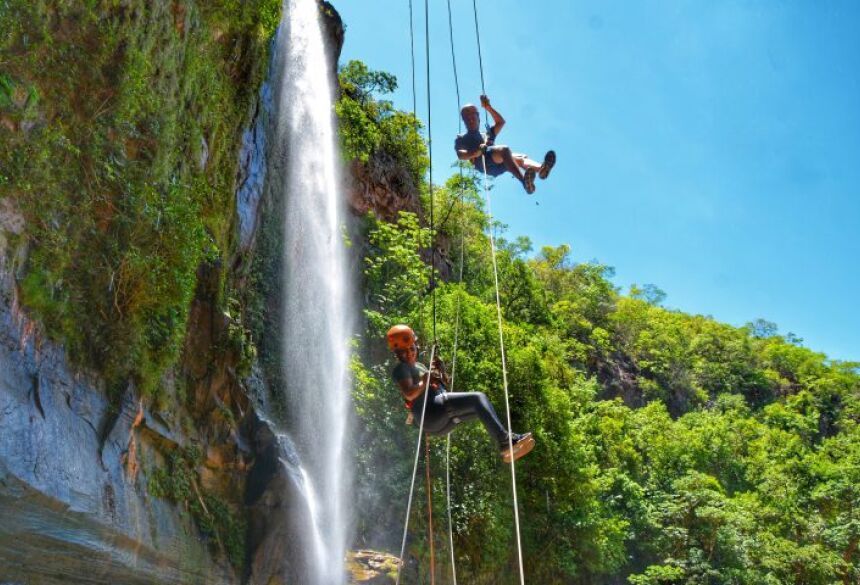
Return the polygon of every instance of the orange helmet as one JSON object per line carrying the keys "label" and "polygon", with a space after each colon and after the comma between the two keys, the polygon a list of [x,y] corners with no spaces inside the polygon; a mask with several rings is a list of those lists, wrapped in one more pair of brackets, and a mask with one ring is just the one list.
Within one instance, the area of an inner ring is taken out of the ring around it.
{"label": "orange helmet", "polygon": [[417,340],[417,337],[413,329],[406,325],[399,324],[393,326],[388,330],[387,335],[388,345],[391,351],[404,350],[412,347]]}

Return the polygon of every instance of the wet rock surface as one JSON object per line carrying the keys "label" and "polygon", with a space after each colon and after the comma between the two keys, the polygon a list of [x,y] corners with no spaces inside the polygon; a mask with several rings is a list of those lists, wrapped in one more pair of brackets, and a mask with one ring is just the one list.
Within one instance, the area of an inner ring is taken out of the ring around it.
{"label": "wet rock surface", "polygon": [[239,176],[237,196],[237,211],[239,227],[240,249],[246,253],[252,246],[259,222],[260,204],[264,189],[266,173],[267,147],[267,135],[270,117],[272,110],[272,90],[268,80],[261,88],[251,126],[243,132],[239,161]]}
{"label": "wet rock surface", "polygon": [[0,519],[0,578],[42,583],[170,583],[235,583],[231,569],[213,560],[206,545],[179,509],[147,494],[145,473],[129,473],[126,465],[131,441],[145,425],[148,433],[169,442],[176,441],[151,418],[142,417],[139,405],[128,399],[112,408],[97,379],[73,371],[68,364],[62,347],[41,337],[37,328],[17,306],[9,272],[0,270],[0,371]]}

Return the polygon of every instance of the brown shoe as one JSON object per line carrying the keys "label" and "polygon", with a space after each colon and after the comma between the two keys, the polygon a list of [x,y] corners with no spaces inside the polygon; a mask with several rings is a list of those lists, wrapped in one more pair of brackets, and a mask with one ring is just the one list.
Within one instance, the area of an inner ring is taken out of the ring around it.
{"label": "brown shoe", "polygon": [[521,435],[517,434],[512,434],[512,449],[506,442],[501,451],[502,460],[506,463],[510,463],[512,459],[515,461],[529,453],[535,447],[535,440],[530,432]]}
{"label": "brown shoe", "polygon": [[546,154],[542,165],[538,173],[539,178],[543,180],[547,178],[550,172],[554,166],[556,162],[556,154],[553,150],[549,150]]}
{"label": "brown shoe", "polygon": [[523,185],[525,189],[528,194],[533,194],[535,191],[535,185],[536,171],[531,168],[525,171],[523,175]]}

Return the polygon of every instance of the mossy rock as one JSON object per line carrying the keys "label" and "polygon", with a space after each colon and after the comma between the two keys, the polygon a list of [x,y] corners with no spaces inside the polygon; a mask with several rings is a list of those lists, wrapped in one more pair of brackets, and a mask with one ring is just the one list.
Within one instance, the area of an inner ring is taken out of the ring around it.
{"label": "mossy rock", "polygon": [[397,570],[400,560],[393,555],[383,552],[367,550],[349,551],[347,558],[347,568],[350,585],[389,585],[396,582]]}

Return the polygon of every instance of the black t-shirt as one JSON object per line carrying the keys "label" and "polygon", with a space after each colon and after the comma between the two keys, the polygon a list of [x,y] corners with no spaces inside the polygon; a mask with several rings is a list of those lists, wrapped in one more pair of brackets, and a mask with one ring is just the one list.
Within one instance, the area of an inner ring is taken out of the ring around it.
{"label": "black t-shirt", "polygon": [[[428,370],[424,364],[417,362],[413,365],[405,362],[399,362],[392,371],[392,379],[398,386],[402,380],[408,380],[411,387],[413,387],[418,384],[421,379]],[[407,402],[413,410],[420,411],[423,406],[423,393],[417,397],[411,403]],[[438,391],[435,384],[431,382],[430,389],[430,398],[432,399]]]}

